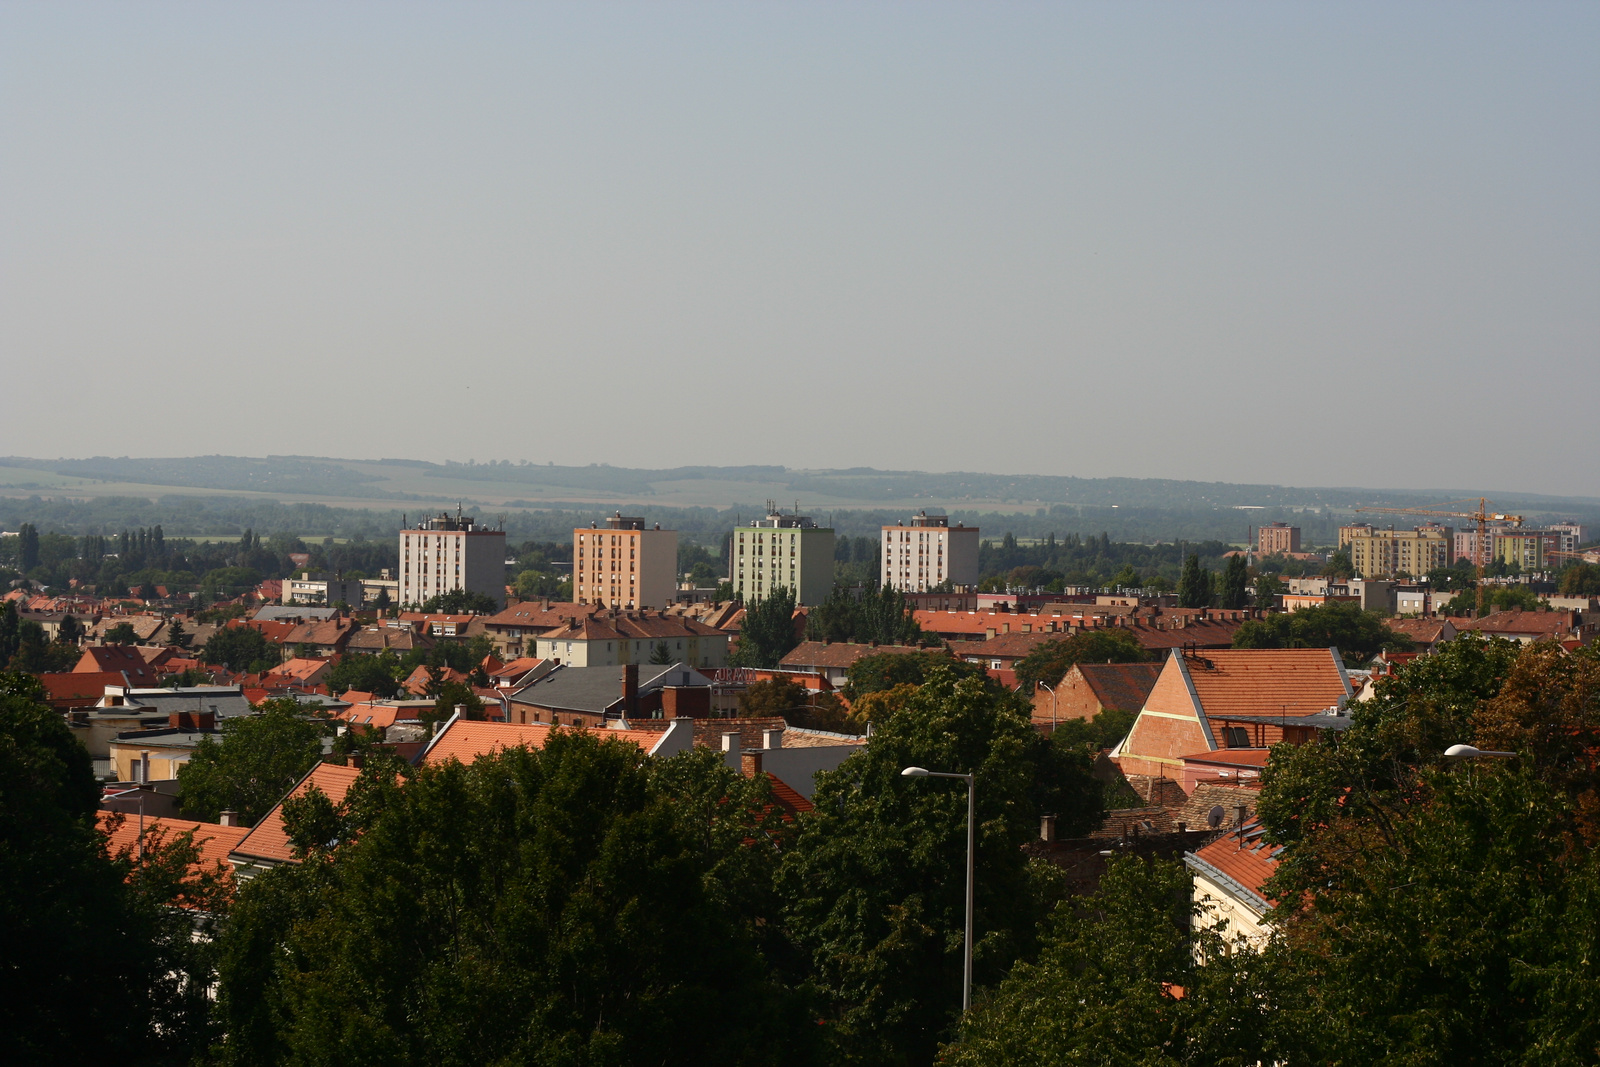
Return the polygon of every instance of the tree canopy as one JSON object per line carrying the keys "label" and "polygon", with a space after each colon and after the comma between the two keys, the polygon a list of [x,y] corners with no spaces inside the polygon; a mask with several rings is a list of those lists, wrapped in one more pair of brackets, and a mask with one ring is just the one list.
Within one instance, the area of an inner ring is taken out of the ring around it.
{"label": "tree canopy", "polygon": [[747,609],[738,637],[738,646],[731,659],[735,665],[767,669],[776,668],[784,655],[795,648],[798,643],[794,616],[795,596],[787,587],[777,586],[772,589],[764,599]]}
{"label": "tree canopy", "polygon": [[983,667],[958,660],[942,648],[908,652],[882,652],[861,657],[847,669],[844,696],[853,703],[868,695],[889,690],[901,685],[920,685],[937,670],[947,670],[959,677],[984,675]]}
{"label": "tree canopy", "polygon": [[427,613],[450,614],[462,615],[467,614],[495,614],[499,609],[499,605],[494,598],[485,594],[464,589],[455,589],[432,597],[421,605],[421,610]]}
{"label": "tree canopy", "polygon": [[900,771],[910,765],[977,776],[978,833],[975,965],[978,984],[994,984],[1018,957],[1032,954],[1036,922],[1054,900],[1053,879],[1030,867],[1019,846],[1036,834],[1040,811],[1056,813],[1065,834],[1099,824],[1101,791],[1091,775],[1088,754],[1055,749],[1028,723],[1026,703],[1010,693],[945,668],[935,670],[898,710],[879,722],[864,749],[835,771],[819,775],[814,811],[802,818],[798,842],[783,861],[779,882],[794,935],[810,961],[814,981],[825,996],[829,1035],[841,1063],[926,1064],[960,1012],[967,792],[959,781],[904,778]]}
{"label": "tree canopy", "polygon": [[245,825],[254,825],[321,759],[326,726],[312,718],[293,700],[274,700],[264,703],[259,714],[226,719],[220,725],[220,740],[211,736],[203,737],[178,773],[180,807],[186,816],[215,822],[223,810],[237,811]]}
{"label": "tree canopy", "polygon": [[199,658],[208,665],[223,666],[234,672],[261,672],[280,665],[282,653],[258,629],[247,626],[228,626],[219,630],[210,637],[200,652]]}
{"label": "tree canopy", "polygon": [[295,839],[308,861],[267,871],[245,887],[223,945],[218,1009],[226,1036],[220,1060],[235,1065],[292,1062],[772,1065],[807,1062],[819,1030],[787,975],[770,961],[785,959],[771,870],[789,831],[771,804],[767,778],[741,778],[708,749],[654,760],[632,745],[577,731],[554,734],[541,752],[515,748],[463,765],[421,766],[401,789],[390,772],[366,770],[341,807],[313,801],[298,809]]}
{"label": "tree canopy", "polygon": [[1024,693],[1031,694],[1041,682],[1055,687],[1073,665],[1081,662],[1100,663],[1128,663],[1149,661],[1152,657],[1130,632],[1119,629],[1088,629],[1065,638],[1044,643],[1016,662],[1014,668],[1019,686]]}
{"label": "tree canopy", "polygon": [[847,586],[836,584],[827,600],[811,608],[807,616],[806,633],[807,640],[891,644],[914,644],[922,639],[923,633],[910,611],[904,595],[892,587],[870,588],[858,598]]}
{"label": "tree canopy", "polygon": [[1390,629],[1379,612],[1363,611],[1355,601],[1332,601],[1327,604],[1244,622],[1235,633],[1233,648],[1316,648],[1337,647],[1348,662],[1355,664],[1365,662],[1381,651],[1404,652],[1415,647],[1409,638]]}

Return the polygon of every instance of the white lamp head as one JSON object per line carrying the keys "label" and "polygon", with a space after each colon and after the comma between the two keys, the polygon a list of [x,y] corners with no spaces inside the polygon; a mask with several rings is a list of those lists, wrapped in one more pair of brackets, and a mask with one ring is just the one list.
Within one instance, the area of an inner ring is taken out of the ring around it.
{"label": "white lamp head", "polygon": [[903,777],[925,777],[930,775],[930,772],[924,768],[912,766],[906,768],[901,772]]}

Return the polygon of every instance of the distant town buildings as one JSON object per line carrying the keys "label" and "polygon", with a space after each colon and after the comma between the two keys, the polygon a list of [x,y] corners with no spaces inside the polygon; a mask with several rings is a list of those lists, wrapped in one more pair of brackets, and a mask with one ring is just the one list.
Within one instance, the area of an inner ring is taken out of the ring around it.
{"label": "distant town buildings", "polygon": [[434,597],[456,590],[465,590],[489,597],[501,608],[505,603],[505,564],[506,540],[504,532],[480,526],[473,517],[462,517],[459,511],[453,518],[445,512],[400,531],[400,602],[407,605],[420,605]]}
{"label": "distant town buildings", "polygon": [[1260,555],[1287,554],[1301,552],[1301,528],[1282,522],[1274,522],[1258,528],[1257,548]]}
{"label": "distant town buildings", "polygon": [[659,523],[647,528],[643,518],[616,513],[601,527],[597,524],[574,530],[574,598],[577,603],[627,609],[664,608],[673,602],[676,592],[678,539],[675,531],[661,529]]}
{"label": "distant town buildings", "polygon": [[951,529],[946,515],[922,511],[902,524],[882,527],[881,586],[906,592],[921,593],[944,584],[957,587],[976,587],[979,576],[979,527],[966,528],[962,523]]}
{"label": "distant town buildings", "polygon": [[827,599],[833,588],[835,534],[831,528],[820,528],[810,517],[794,513],[784,514],[773,501],[768,501],[768,515],[735,529],[730,560],[730,577],[736,598],[749,605],[757,604],[779,586],[792,590],[798,604],[815,605]]}

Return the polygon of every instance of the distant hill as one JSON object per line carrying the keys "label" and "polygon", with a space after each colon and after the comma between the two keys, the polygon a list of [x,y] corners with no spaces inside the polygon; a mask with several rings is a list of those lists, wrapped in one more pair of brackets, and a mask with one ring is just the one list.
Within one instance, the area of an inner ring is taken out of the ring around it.
{"label": "distant hill", "polygon": [[[0,524],[14,529],[17,521],[51,522],[67,533],[164,521],[190,533],[225,533],[242,526],[332,536],[393,530],[399,517],[460,504],[490,518],[505,514],[508,529],[549,536],[617,509],[677,523],[687,536],[706,541],[741,515],[748,518],[770,499],[832,521],[841,532],[857,536],[920,508],[943,510],[970,524],[1023,537],[1055,532],[1101,533],[1132,541],[1217,539],[1242,543],[1251,525],[1282,518],[1302,524],[1308,538],[1324,544],[1358,504],[1425,507],[1487,495],[1498,510],[1526,513],[1531,519],[1569,517],[1600,524],[1600,498],[1551,496],[1510,491],[1307,487],[1170,480],[852,469],[814,470],[766,466],[637,468],[497,462],[463,463],[292,456],[244,457],[212,456],[145,459],[100,456],[86,459],[0,458]],[[1379,515],[1371,521],[1403,523],[1406,516]]]}

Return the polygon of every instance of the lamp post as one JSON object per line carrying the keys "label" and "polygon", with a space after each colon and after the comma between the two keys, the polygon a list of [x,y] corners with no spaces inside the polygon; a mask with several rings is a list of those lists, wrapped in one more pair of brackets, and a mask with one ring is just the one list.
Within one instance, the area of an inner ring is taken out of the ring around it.
{"label": "lamp post", "polygon": [[[1464,744],[1456,744],[1447,748],[1444,754],[1445,758],[1452,761],[1479,758],[1489,758],[1502,759],[1515,758],[1517,754],[1513,752],[1490,750],[1481,750],[1472,745]],[[1475,785],[1475,777],[1469,765],[1469,788]]]}
{"label": "lamp post", "polygon": [[1056,703],[1056,693],[1054,688],[1046,683],[1041,681],[1037,684],[1046,689],[1051,693],[1051,709],[1052,715],[1051,719],[1052,731],[1052,735],[1057,726]]}
{"label": "lamp post", "polygon": [[902,771],[903,777],[932,777],[964,780],[968,787],[967,852],[963,984],[963,1012],[969,1010],[972,978],[973,928],[975,875],[975,775],[932,771],[919,767],[911,766]]}

